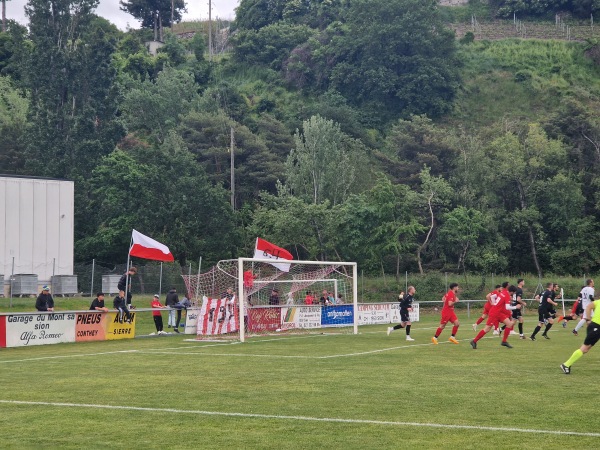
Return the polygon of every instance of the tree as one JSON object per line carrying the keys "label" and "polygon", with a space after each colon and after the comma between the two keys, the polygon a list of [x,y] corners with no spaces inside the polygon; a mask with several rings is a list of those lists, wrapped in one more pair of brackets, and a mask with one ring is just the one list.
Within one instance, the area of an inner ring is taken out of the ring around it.
{"label": "tree", "polygon": [[523,234],[519,232],[523,227],[527,239],[531,261],[539,278],[543,273],[540,262],[538,246],[545,241],[544,237],[547,231],[545,210],[548,205],[539,201],[540,195],[546,188],[548,181],[555,178],[566,164],[566,152],[560,141],[550,140],[538,124],[530,124],[526,135],[522,138],[511,132],[507,132],[490,143],[486,150],[490,165],[487,182],[504,206],[505,211],[504,226],[510,231],[513,253],[517,254]]}
{"label": "tree", "polygon": [[199,99],[194,79],[191,74],[167,66],[158,76],[156,80],[147,80],[131,84],[131,89],[127,91],[121,105],[125,123],[129,132],[141,132],[155,139],[159,143],[163,141],[168,132],[179,124],[180,117],[188,113]]}
{"label": "tree", "polygon": [[457,256],[457,269],[466,272],[466,263],[470,252],[476,249],[480,240],[481,235],[484,233],[487,222],[485,215],[478,210],[460,206],[444,214],[442,218],[442,224],[439,230],[438,237],[439,240],[446,243],[446,252]]}
{"label": "tree", "polygon": [[449,112],[458,84],[457,59],[453,32],[446,28],[438,12],[436,0],[358,0],[348,4],[342,11],[339,21],[331,24],[318,38],[310,41],[310,58],[300,59],[304,64],[295,63],[300,70],[312,72],[312,76],[303,76],[315,79],[322,90],[335,89],[356,105],[368,110],[384,122],[390,114],[427,114],[430,118]]}
{"label": "tree", "polygon": [[438,222],[440,214],[444,212],[444,208],[449,205],[449,201],[453,192],[451,186],[441,177],[431,176],[429,168],[425,168],[420,172],[421,184],[421,189],[419,205],[422,210],[422,220],[426,225],[427,232],[422,242],[417,246],[416,255],[419,271],[422,275],[424,272],[422,260],[422,256],[428,247],[432,240],[434,231]]}
{"label": "tree", "polygon": [[97,4],[97,0],[58,0],[49,3],[43,0],[30,0],[26,7],[26,13],[29,18],[31,50],[23,55],[20,74],[22,86],[31,91],[30,126],[28,133],[27,152],[28,156],[27,167],[31,174],[73,179],[77,176],[87,176],[101,157],[112,151],[116,143],[124,134],[117,118],[117,93],[115,88],[116,74],[111,58],[116,45],[114,26],[92,14],[93,9]]}
{"label": "tree", "polygon": [[186,8],[184,0],[120,0],[121,10],[127,12],[140,21],[143,28],[150,28],[154,30],[154,40],[162,40],[163,34],[163,27],[171,27],[175,21],[177,24],[182,18],[182,12],[186,12]]}
{"label": "tree", "polygon": [[212,186],[202,168],[196,163],[183,142],[175,133],[169,132],[161,146],[150,146],[131,140],[126,150],[116,150],[105,158],[93,173],[90,193],[90,212],[95,219],[95,228],[77,240],[76,249],[78,259],[103,258],[108,261],[120,259],[128,246],[132,228],[144,229],[161,242],[167,242],[176,259],[183,265],[190,258],[202,255],[209,264],[235,254],[234,220],[228,202],[228,194],[221,188]]}
{"label": "tree", "polygon": [[319,203],[328,200],[333,205],[341,203],[352,193],[357,191],[359,179],[358,175],[362,170],[364,176],[369,173],[365,171],[366,151],[360,142],[351,138],[342,132],[338,124],[318,116],[314,116],[303,122],[303,131],[296,130],[294,137],[295,148],[291,151],[286,163],[286,184],[294,194],[308,202]]}
{"label": "tree", "polygon": [[235,202],[237,208],[243,207],[246,203],[255,201],[262,190],[274,194],[276,190],[276,182],[283,177],[283,159],[272,152],[261,138],[246,127],[230,119],[221,112],[215,114],[206,112],[200,113],[192,112],[184,117],[178,131],[197,160],[205,169],[211,180],[216,184],[221,184],[230,190],[230,167],[231,129],[234,129],[235,173],[235,191],[236,195]]}
{"label": "tree", "polygon": [[14,174],[22,173],[25,165],[25,150],[24,139],[27,127],[28,99],[16,89],[9,78],[0,76],[0,167],[2,167],[2,172]]}

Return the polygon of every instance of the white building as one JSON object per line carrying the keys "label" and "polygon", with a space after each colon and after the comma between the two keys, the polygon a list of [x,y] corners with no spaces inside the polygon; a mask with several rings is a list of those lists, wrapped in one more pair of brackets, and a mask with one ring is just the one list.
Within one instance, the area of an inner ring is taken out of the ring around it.
{"label": "white building", "polygon": [[74,247],[74,183],[70,181],[32,177],[21,177],[0,175],[0,273],[4,278],[4,295],[8,294],[11,274],[37,274],[39,285],[49,284],[53,275],[73,275]]}

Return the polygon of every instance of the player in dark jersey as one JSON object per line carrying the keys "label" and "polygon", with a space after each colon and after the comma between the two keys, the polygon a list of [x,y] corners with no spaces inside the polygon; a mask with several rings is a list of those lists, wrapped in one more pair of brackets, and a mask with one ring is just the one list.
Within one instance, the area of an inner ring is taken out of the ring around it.
{"label": "player in dark jersey", "polygon": [[518,322],[518,327],[520,339],[525,339],[523,331],[523,326],[524,318],[523,320],[522,310],[526,305],[523,299],[523,291],[524,281],[522,278],[517,280],[516,292],[513,293],[512,298],[511,305],[515,306],[519,304],[521,305],[521,309],[516,309],[512,310],[512,317],[514,321]]}
{"label": "player in dark jersey", "polygon": [[412,310],[412,305],[416,291],[416,290],[413,286],[409,286],[406,294],[400,299],[400,309],[401,323],[393,327],[388,327],[387,332],[388,336],[392,331],[399,329],[406,328],[406,341],[415,341],[410,335],[411,325],[410,317],[410,313]]}
{"label": "player in dark jersey", "polygon": [[538,325],[530,337],[531,340],[536,341],[536,335],[541,329],[542,325],[546,324],[545,329],[542,335],[545,339],[550,339],[547,334],[554,322],[552,315],[552,312],[557,304],[553,299],[554,283],[548,283],[547,288],[543,293],[540,299],[540,305],[538,309],[539,319]]}

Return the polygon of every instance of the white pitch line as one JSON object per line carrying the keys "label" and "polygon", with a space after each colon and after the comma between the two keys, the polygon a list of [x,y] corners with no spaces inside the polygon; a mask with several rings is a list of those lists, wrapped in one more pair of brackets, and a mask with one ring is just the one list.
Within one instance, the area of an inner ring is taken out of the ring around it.
{"label": "white pitch line", "polygon": [[61,359],[65,358],[84,357],[96,356],[113,354],[126,353],[133,353],[139,351],[134,349],[129,350],[124,350],[108,352],[104,352],[84,354],[60,355],[41,357],[31,358],[16,360],[12,360],[0,361],[0,364],[14,363],[19,362],[38,361],[42,360]]}
{"label": "white pitch line", "polygon": [[195,410],[185,410],[169,408],[158,408],[112,405],[84,404],[6,400],[0,400],[0,403],[18,405],[101,409],[168,413],[201,415],[256,419],[267,419],[333,423],[374,425],[404,427],[438,428],[445,429],[519,433],[589,437],[600,438],[600,433],[554,430],[532,429],[525,428],[451,424],[372,420],[298,416],[228,412]]}

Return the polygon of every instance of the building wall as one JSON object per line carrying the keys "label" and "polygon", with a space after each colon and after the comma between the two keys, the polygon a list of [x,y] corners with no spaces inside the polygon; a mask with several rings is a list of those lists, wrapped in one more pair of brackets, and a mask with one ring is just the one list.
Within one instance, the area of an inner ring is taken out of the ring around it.
{"label": "building wall", "polygon": [[49,179],[0,176],[0,274],[4,275],[5,286],[9,284],[10,274],[37,274],[40,285],[49,283],[51,275],[73,275],[74,245],[74,182]]}

